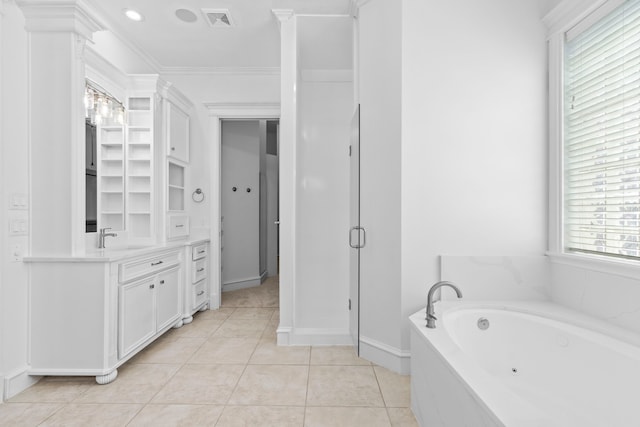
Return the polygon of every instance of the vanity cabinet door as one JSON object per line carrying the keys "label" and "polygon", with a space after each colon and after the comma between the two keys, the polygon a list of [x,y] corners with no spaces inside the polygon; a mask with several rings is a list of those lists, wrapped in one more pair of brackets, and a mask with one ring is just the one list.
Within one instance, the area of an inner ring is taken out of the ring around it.
{"label": "vanity cabinet door", "polygon": [[157,284],[157,331],[161,330],[182,317],[181,308],[180,268],[176,267],[158,275]]}
{"label": "vanity cabinet door", "polygon": [[156,333],[155,304],[155,293],[156,283],[155,278],[150,278],[120,286],[119,291],[119,344],[118,342],[119,357],[122,358],[142,344]]}
{"label": "vanity cabinet door", "polygon": [[167,102],[167,113],[168,117],[167,124],[167,155],[171,157],[187,163],[189,162],[189,115],[184,112],[171,102]]}

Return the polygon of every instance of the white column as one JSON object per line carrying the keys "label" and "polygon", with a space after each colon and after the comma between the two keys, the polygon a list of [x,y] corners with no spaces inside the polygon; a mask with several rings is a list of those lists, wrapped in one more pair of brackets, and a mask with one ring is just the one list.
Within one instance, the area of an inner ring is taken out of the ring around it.
{"label": "white column", "polygon": [[277,332],[279,345],[290,345],[289,339],[294,327],[295,311],[295,273],[296,251],[295,233],[296,225],[296,152],[297,120],[297,58],[296,17],[291,9],[286,10],[273,10],[274,15],[278,18],[280,24],[281,38],[281,100],[280,143],[279,147],[280,165],[279,177],[280,187],[279,211],[280,257],[280,324]]}
{"label": "white column", "polygon": [[[210,203],[211,209],[211,229],[210,233],[211,239],[210,276],[210,308],[217,308],[221,302],[221,293],[222,279],[221,268],[222,264],[221,253],[221,190],[220,184],[221,180],[221,131],[220,116],[215,114],[210,114],[210,130],[212,138],[212,143],[210,147],[210,170],[212,175],[210,182],[211,199]],[[214,295],[218,296],[214,300]]]}
{"label": "white column", "polygon": [[29,37],[29,116],[31,240],[31,254],[39,255],[69,254],[83,250],[85,229],[84,210],[85,197],[84,192],[84,109],[83,102],[85,78],[84,47],[93,32],[102,28],[79,0],[62,0],[54,3],[42,0],[18,0],[18,4],[24,13]]}

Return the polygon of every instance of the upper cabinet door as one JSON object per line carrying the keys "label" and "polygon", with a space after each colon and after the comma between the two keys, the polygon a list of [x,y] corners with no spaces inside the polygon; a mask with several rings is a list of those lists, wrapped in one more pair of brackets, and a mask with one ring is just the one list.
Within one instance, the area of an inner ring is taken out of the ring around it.
{"label": "upper cabinet door", "polygon": [[184,112],[171,102],[167,102],[167,112],[168,116],[167,125],[167,155],[175,159],[188,163],[189,161],[189,115]]}

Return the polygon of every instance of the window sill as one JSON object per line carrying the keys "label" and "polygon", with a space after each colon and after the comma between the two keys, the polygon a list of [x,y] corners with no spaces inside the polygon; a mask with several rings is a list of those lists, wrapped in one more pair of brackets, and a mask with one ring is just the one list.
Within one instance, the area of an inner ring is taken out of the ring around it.
{"label": "window sill", "polygon": [[551,263],[566,265],[602,273],[605,273],[628,278],[638,279],[640,276],[640,261],[622,259],[618,259],[602,256],[574,253],[561,253],[547,252],[546,254],[549,258]]}

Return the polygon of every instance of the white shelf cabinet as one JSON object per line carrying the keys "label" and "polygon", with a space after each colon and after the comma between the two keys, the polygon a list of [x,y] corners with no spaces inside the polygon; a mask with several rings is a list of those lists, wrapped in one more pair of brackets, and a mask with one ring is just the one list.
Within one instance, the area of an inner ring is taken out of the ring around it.
{"label": "white shelf cabinet", "polygon": [[154,161],[153,153],[154,129],[154,95],[150,93],[136,94],[128,97],[128,120],[126,128],[127,164],[126,202],[127,218],[126,226],[131,240],[151,240],[153,233],[153,183],[154,171],[153,167]]}
{"label": "white shelf cabinet", "polygon": [[124,158],[125,154],[124,150],[125,144],[123,126],[105,126],[97,125],[97,142],[98,180],[97,188],[98,196],[97,200],[98,224],[99,228],[108,227],[115,231],[121,231],[125,229],[125,198],[124,174],[125,168]]}
{"label": "white shelf cabinet", "polygon": [[189,162],[189,130],[190,120],[189,115],[182,110],[169,100],[166,104],[166,118],[167,126],[166,130],[167,138],[167,156],[181,161],[187,163]]}

